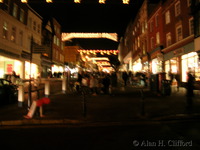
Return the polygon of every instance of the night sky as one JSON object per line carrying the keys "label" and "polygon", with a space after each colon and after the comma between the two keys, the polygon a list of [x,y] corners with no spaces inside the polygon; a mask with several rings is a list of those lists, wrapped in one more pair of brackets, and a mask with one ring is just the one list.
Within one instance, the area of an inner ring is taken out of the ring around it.
{"label": "night sky", "polygon": [[37,3],[37,0],[29,0],[29,5],[40,14],[44,17],[47,16],[51,16],[55,17],[62,26],[62,31],[65,32],[115,32],[121,35],[123,34],[127,25],[134,17],[137,11],[143,0],[131,0],[130,4],[126,5],[122,4],[121,0],[107,0],[107,4],[98,4],[98,0],[81,0],[84,1],[80,4],[73,3],[73,0],[54,0],[55,2],[51,4],[43,3],[39,0]]}
{"label": "night sky", "polygon": [[[108,32],[112,33],[113,32],[117,33],[119,38],[124,35],[127,26],[130,21],[133,20],[144,0],[131,0],[129,5],[122,4],[122,0],[106,0],[106,4],[99,4],[97,0],[84,0],[79,4],[75,4],[73,1],[75,0],[53,0],[54,2],[50,4],[45,2],[45,0],[29,0],[29,5],[44,18],[50,16],[55,17],[57,21],[61,24],[62,28],[62,32]],[[84,47],[89,49],[94,45],[94,50],[101,46],[100,49],[108,45],[107,49],[117,49],[117,44],[115,44],[110,40],[107,42],[101,43],[103,42],[99,40],[88,40],[89,44],[88,43],[88,48],[86,42],[84,39],[78,41],[84,43]],[[159,1],[157,0],[150,0],[153,1]],[[97,43],[91,43],[95,41]]]}

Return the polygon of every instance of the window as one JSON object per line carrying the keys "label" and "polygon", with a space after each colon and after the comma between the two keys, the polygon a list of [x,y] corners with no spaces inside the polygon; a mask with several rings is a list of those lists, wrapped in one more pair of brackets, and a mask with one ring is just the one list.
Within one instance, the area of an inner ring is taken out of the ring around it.
{"label": "window", "polygon": [[145,24],[145,29],[147,29],[148,28],[147,21],[146,19]]}
{"label": "window", "polygon": [[28,27],[32,29],[32,18],[28,18]]}
{"label": "window", "polygon": [[190,18],[189,21],[189,34],[192,35],[194,34],[194,22],[193,18]]}
{"label": "window", "polygon": [[12,27],[11,35],[10,39],[12,42],[16,42],[16,27]]}
{"label": "window", "polygon": [[179,0],[175,5],[175,16],[176,16],[180,15],[181,11],[180,2]]}
{"label": "window", "polygon": [[168,24],[170,23],[170,11],[168,10],[165,14],[165,23]]}
{"label": "window", "polygon": [[151,37],[151,49],[155,48],[154,47],[154,37]]}
{"label": "window", "polygon": [[180,24],[176,29],[176,40],[178,41],[182,40],[183,36],[182,38],[182,26]]}
{"label": "window", "polygon": [[23,24],[24,22],[24,10],[22,9],[20,9],[20,20]]}
{"label": "window", "polygon": [[151,21],[150,24],[150,32],[154,31],[153,30],[153,21]]}
{"label": "window", "polygon": [[156,15],[155,18],[155,26],[158,27],[158,15]]}
{"label": "window", "polygon": [[160,35],[158,31],[156,34],[156,44],[159,45],[160,43]]}
{"label": "window", "polygon": [[10,7],[10,0],[4,0],[4,6],[6,7],[4,7],[6,11],[8,11],[9,13]]}
{"label": "window", "polygon": [[166,36],[166,47],[170,46],[172,44],[171,37],[171,33],[167,33]]}
{"label": "window", "polygon": [[13,10],[12,14],[16,19],[17,17],[17,13],[18,7],[15,3],[13,6]]}
{"label": "window", "polygon": [[142,33],[144,33],[145,29],[145,25],[143,21],[141,24],[142,24]]}
{"label": "window", "polygon": [[139,36],[137,41],[138,43],[137,42],[138,46],[139,48],[140,46],[140,39]]}
{"label": "window", "polygon": [[8,24],[5,20],[3,23],[3,37],[4,39],[8,39]]}
{"label": "window", "polygon": [[33,21],[33,30],[36,31],[36,21]]}
{"label": "window", "polygon": [[191,0],[187,0],[187,4],[189,8],[191,5]]}
{"label": "window", "polygon": [[37,27],[37,31],[40,35],[41,29],[41,25],[39,23]]}
{"label": "window", "polygon": [[135,50],[137,50],[137,38],[135,38]]}
{"label": "window", "polygon": [[146,47],[145,42],[142,42],[142,52],[144,56],[146,54],[146,50],[145,45]]}
{"label": "window", "polygon": [[22,46],[23,46],[23,31],[20,31],[19,34],[19,45]]}
{"label": "window", "polygon": [[61,39],[57,38],[57,42],[56,45],[59,46],[60,46],[60,40]]}
{"label": "window", "polygon": [[54,44],[58,43],[57,42],[57,38],[54,34]]}

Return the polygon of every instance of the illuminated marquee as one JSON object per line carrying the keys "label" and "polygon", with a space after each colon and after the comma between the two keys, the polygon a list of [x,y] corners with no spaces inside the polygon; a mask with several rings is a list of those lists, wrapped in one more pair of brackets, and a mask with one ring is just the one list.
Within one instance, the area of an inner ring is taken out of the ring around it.
{"label": "illuminated marquee", "polygon": [[117,33],[62,33],[62,41],[67,41],[74,38],[106,38],[117,42],[118,41],[118,37]]}

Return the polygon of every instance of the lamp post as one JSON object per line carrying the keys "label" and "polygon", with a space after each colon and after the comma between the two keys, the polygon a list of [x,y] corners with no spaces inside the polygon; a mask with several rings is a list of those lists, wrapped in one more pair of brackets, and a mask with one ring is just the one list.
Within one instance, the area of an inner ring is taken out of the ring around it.
{"label": "lamp post", "polygon": [[28,94],[28,111],[30,109],[32,98],[32,93],[31,95],[32,88],[31,79],[32,67],[31,63],[32,65],[32,58],[33,44],[33,36],[31,36],[30,49],[30,66],[29,75],[29,79]]}

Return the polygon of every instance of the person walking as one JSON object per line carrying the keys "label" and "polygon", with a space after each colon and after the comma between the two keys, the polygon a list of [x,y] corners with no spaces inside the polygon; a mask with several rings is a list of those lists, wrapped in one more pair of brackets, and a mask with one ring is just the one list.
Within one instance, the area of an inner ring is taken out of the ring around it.
{"label": "person walking", "polygon": [[127,86],[128,75],[126,71],[125,70],[122,74],[122,78],[124,82],[124,86]]}
{"label": "person walking", "polygon": [[89,87],[93,96],[96,96],[97,94],[97,90],[98,82],[97,78],[93,75],[90,76]]}
{"label": "person walking", "polygon": [[194,95],[194,91],[193,93],[194,88],[194,84],[195,80],[194,76],[189,72],[188,74],[187,85],[187,96],[189,97],[193,97]]}
{"label": "person walking", "polygon": [[110,81],[110,77],[107,73],[107,75],[104,75],[103,80],[102,78],[103,90],[104,94],[109,94]]}

